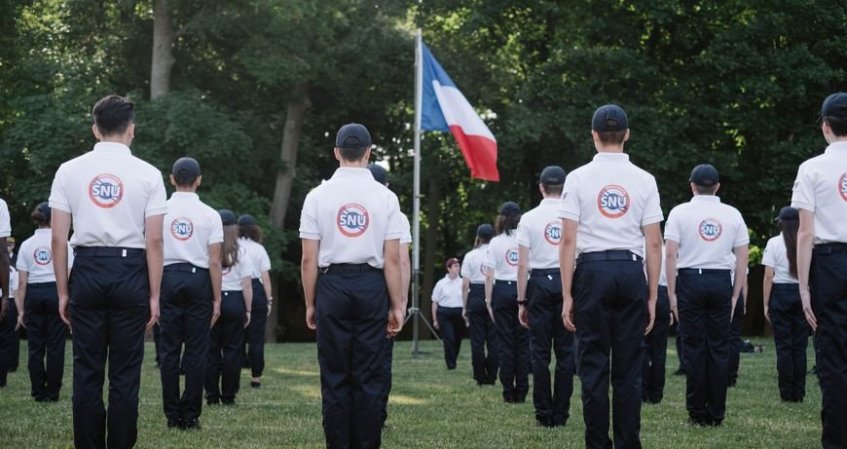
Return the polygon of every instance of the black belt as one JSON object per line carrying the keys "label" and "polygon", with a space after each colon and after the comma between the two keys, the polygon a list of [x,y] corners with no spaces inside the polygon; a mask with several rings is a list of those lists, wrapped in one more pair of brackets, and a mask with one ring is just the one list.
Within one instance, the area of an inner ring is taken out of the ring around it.
{"label": "black belt", "polygon": [[168,272],[168,271],[187,272],[194,273],[198,272],[204,273],[208,273],[209,269],[195,266],[189,263],[177,263],[175,264],[170,264],[163,267],[163,271]]}
{"label": "black belt", "polygon": [[75,256],[80,257],[140,257],[145,255],[145,250],[138,248],[108,247],[75,247],[74,252]]}
{"label": "black belt", "polygon": [[501,280],[495,279],[494,283],[497,284],[502,284],[511,285],[517,282],[518,281],[506,280]]}
{"label": "black belt", "polygon": [[532,269],[530,275],[531,276],[543,276],[556,275],[560,275],[560,268],[551,268],[547,269]]}
{"label": "black belt", "polygon": [[362,264],[333,264],[326,267],[321,267],[320,272],[325,274],[330,273],[364,273],[374,271],[383,271],[366,263]]}
{"label": "black belt", "polygon": [[43,282],[41,283],[27,283],[27,288],[30,289],[51,288],[56,288],[56,282]]}
{"label": "black belt", "polygon": [[841,254],[847,254],[847,244],[843,243],[826,243],[824,244],[818,244],[813,247],[813,254],[816,255]]}
{"label": "black belt", "polygon": [[799,284],[795,283],[775,283],[771,285],[773,291],[791,291],[795,292],[799,291]]}
{"label": "black belt", "polygon": [[730,274],[732,270],[724,269],[709,269],[687,268],[681,268],[677,270],[677,276],[702,275],[709,275],[726,274]]}
{"label": "black belt", "polygon": [[606,250],[608,251],[603,251],[584,253],[580,254],[577,259],[577,264],[588,262],[603,261],[624,261],[641,262],[643,258],[628,250]]}

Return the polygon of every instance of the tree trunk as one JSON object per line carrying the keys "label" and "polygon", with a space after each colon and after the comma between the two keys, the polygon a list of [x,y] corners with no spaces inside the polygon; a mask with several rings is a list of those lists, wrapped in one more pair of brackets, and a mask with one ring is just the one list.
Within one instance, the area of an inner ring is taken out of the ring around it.
{"label": "tree trunk", "polygon": [[430,322],[432,322],[431,311],[431,304],[432,292],[435,280],[434,266],[436,265],[436,251],[439,221],[439,216],[440,188],[436,178],[432,178],[428,181],[427,208],[427,221],[428,225],[424,239],[424,260],[422,269],[423,273],[423,279],[421,291],[420,309],[426,316],[430,316]]}
{"label": "tree trunk", "polygon": [[171,74],[175,59],[173,53],[173,47],[175,35],[171,21],[170,11],[167,4],[167,0],[154,0],[154,19],[153,42],[150,87],[150,99],[156,99],[168,93],[170,86]]}

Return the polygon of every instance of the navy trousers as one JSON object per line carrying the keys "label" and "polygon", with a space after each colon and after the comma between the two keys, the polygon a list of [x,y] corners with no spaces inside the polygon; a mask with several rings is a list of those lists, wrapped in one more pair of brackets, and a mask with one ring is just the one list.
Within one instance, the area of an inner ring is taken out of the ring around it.
{"label": "navy trousers", "polygon": [[233,403],[240,386],[240,371],[242,364],[245,312],[244,299],[242,291],[223,291],[222,296],[220,317],[211,330],[207,355],[205,378],[206,399],[211,402],[215,402],[219,400],[225,404]]}
{"label": "navy trousers", "polygon": [[[174,264],[164,267],[160,305],[160,371],[164,413],[169,420],[187,422],[195,420],[201,415],[205,372],[210,338],[209,333],[212,310],[212,287],[208,270],[195,267],[189,264]],[[180,366],[184,366],[185,382],[183,392],[180,396]]]}
{"label": "navy trousers", "polygon": [[58,307],[58,296],[55,282],[27,284],[27,293],[24,304],[28,346],[28,367],[31,384],[31,396],[38,401],[58,401],[63,378],[67,329],[59,314]]}
{"label": "navy trousers", "polygon": [[257,278],[252,280],[252,288],[253,294],[251,314],[251,321],[245,332],[245,340],[247,360],[251,370],[252,377],[261,377],[263,373],[265,365],[264,349],[268,310],[268,303],[263,284]]}
{"label": "navy trousers", "polygon": [[729,270],[718,270],[694,274],[684,274],[681,270],[677,280],[677,291],[680,325],[683,338],[683,351],[686,358],[686,406],[692,421],[699,424],[719,425],[725,417],[729,355],[730,317],[732,289],[732,283]]}
{"label": "navy trousers", "polygon": [[803,401],[805,394],[807,359],[806,351],[810,333],[810,329],[803,313],[798,284],[773,284],[769,305],[769,312],[775,343],[777,358],[778,386],[781,399],[785,401],[794,402]]}
{"label": "navy trousers", "polygon": [[614,448],[641,448],[640,435],[641,388],[643,348],[643,335],[646,323],[647,284],[642,261],[624,260],[598,260],[578,263],[573,283],[574,317],[576,327],[578,372],[581,379],[586,448],[613,448],[609,435],[609,386],[611,373]]}
{"label": "navy trousers", "polygon": [[385,359],[387,353],[386,332],[389,304],[387,289],[382,271],[363,265],[341,265],[322,270],[317,282],[316,299],[317,346],[321,377],[323,424],[327,449],[378,448],[381,444],[381,431],[386,415],[386,395],[389,376]]}
{"label": "navy trousers", "polygon": [[479,385],[492,384],[496,381],[499,366],[496,342],[496,332],[485,302],[484,284],[471,284],[468,296],[466,313],[470,324],[469,330],[470,334],[473,377]]}
{"label": "navy trousers", "polygon": [[464,332],[465,322],[462,313],[462,307],[444,307],[438,306],[436,311],[442,339],[445,362],[448,369],[455,369],[458,355],[461,347],[462,337]]}
{"label": "navy trousers", "polygon": [[834,244],[830,245],[819,245],[814,248],[810,274],[810,288],[812,305],[818,324],[817,333],[816,364],[822,396],[822,447],[826,449],[843,448],[847,447],[847,375],[844,368],[847,364],[847,244]]}
{"label": "navy trousers", "polygon": [[642,402],[658,404],[662,401],[665,381],[667,342],[670,322],[670,306],[667,286],[659,286],[653,330],[645,336],[645,352],[642,377]]}
{"label": "navy trousers", "polygon": [[[78,248],[70,280],[70,314],[74,356],[73,379],[73,412],[74,444],[76,449],[113,448],[132,448],[137,438],[138,403],[141,368],[143,359],[145,326],[149,318],[149,285],[146,259],[142,250],[126,249],[126,257],[119,255],[125,251],[118,248]],[[108,410],[103,407],[103,385],[107,358],[109,383]]]}
{"label": "navy trousers", "polygon": [[[537,422],[547,426],[564,426],[569,416],[569,409],[573,388],[573,380],[575,373],[574,350],[574,335],[565,329],[561,316],[562,308],[561,272],[557,268],[552,270],[533,270],[527,286],[527,298],[529,302],[528,318],[533,339],[532,349],[534,356],[532,361],[533,383],[533,399]],[[551,360],[551,351],[555,354],[556,360],[552,382],[549,368]]]}
{"label": "navy trousers", "polygon": [[741,334],[742,329],[746,312],[746,308],[743,299],[739,297],[735,308],[730,326],[729,345],[729,353],[727,379],[728,386],[736,386],[740,364],[740,355],[742,343]]}
{"label": "navy trousers", "polygon": [[17,334],[14,330],[17,320],[17,309],[14,305],[14,300],[10,298],[6,302],[6,314],[0,322],[0,387],[4,387],[7,383],[7,378],[8,372],[13,371],[12,367],[16,357],[14,349],[19,343]]}
{"label": "navy trousers", "polygon": [[503,397],[506,402],[523,402],[528,394],[528,371],[529,367],[528,334],[527,330],[521,326],[518,320],[517,291],[516,281],[508,281],[496,280],[493,287],[492,298],[492,306],[495,318],[495,326],[498,338],[497,346],[499,351],[499,375],[501,384],[503,388]]}

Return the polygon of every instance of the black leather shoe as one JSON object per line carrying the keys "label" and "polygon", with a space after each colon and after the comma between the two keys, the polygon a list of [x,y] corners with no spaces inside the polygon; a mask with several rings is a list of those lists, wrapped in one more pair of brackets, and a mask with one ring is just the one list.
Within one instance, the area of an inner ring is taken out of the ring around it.
{"label": "black leather shoe", "polygon": [[186,430],[200,430],[201,428],[200,422],[198,418],[194,418],[192,419],[188,419],[183,421],[181,426],[181,429]]}
{"label": "black leather shoe", "polygon": [[212,405],[216,405],[220,404],[220,400],[218,399],[207,399],[207,405],[211,406]]}
{"label": "black leather shoe", "polygon": [[169,428],[173,428],[182,427],[182,421],[176,418],[168,418],[167,421],[167,427]]}

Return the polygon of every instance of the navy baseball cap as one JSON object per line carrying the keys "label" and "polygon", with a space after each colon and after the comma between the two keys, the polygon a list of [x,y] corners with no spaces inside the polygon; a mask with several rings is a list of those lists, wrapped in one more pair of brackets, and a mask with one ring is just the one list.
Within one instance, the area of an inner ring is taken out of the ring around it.
{"label": "navy baseball cap", "polygon": [[552,165],[544,168],[539,178],[539,183],[545,185],[560,185],[564,184],[566,175],[565,171],[561,166]]}
{"label": "navy baseball cap", "polygon": [[222,209],[218,211],[220,215],[222,222],[223,226],[227,226],[236,225],[237,221],[234,212],[228,209]]}
{"label": "navy baseball cap", "polygon": [[478,226],[476,233],[477,237],[485,239],[491,239],[494,235],[494,227],[489,224],[485,223]]}
{"label": "navy baseball cap", "polygon": [[697,185],[705,187],[710,187],[716,185],[719,181],[719,174],[715,167],[710,164],[702,164],[695,166],[691,173],[689,181]]}
{"label": "navy baseball cap", "polygon": [[40,202],[36,207],[36,211],[37,211],[46,217],[46,221],[49,223],[51,219],[51,209],[48,203],[46,202]]}
{"label": "navy baseball cap", "polygon": [[847,93],[841,92],[829,95],[824,101],[821,108],[821,117],[830,117],[842,119],[847,119]]}
{"label": "navy baseball cap", "polygon": [[376,164],[369,164],[367,168],[369,169],[372,175],[377,182],[384,185],[387,184],[387,170],[381,166]]}
{"label": "navy baseball cap", "polygon": [[172,174],[178,184],[184,184],[189,183],[201,175],[201,171],[199,163],[195,158],[185,156],[176,160],[172,168]]}
{"label": "navy baseball cap", "polygon": [[372,143],[370,134],[366,127],[357,123],[350,123],[341,127],[337,133],[335,146],[338,148],[355,148],[370,147]]}
{"label": "navy baseball cap", "polygon": [[799,211],[798,209],[787,206],[781,209],[778,216],[775,221],[794,221],[799,220]]}
{"label": "navy baseball cap", "polygon": [[237,222],[238,225],[241,226],[257,225],[258,224],[255,218],[251,215],[247,214],[242,214],[244,215],[239,216]]}
{"label": "navy baseball cap", "polygon": [[592,129],[598,132],[610,132],[623,131],[628,129],[628,122],[627,115],[621,107],[613,104],[608,104],[598,108],[594,113],[592,119]]}
{"label": "navy baseball cap", "polygon": [[503,216],[517,216],[521,214],[520,206],[516,203],[511,201],[507,201],[502,204],[499,209],[499,214]]}

